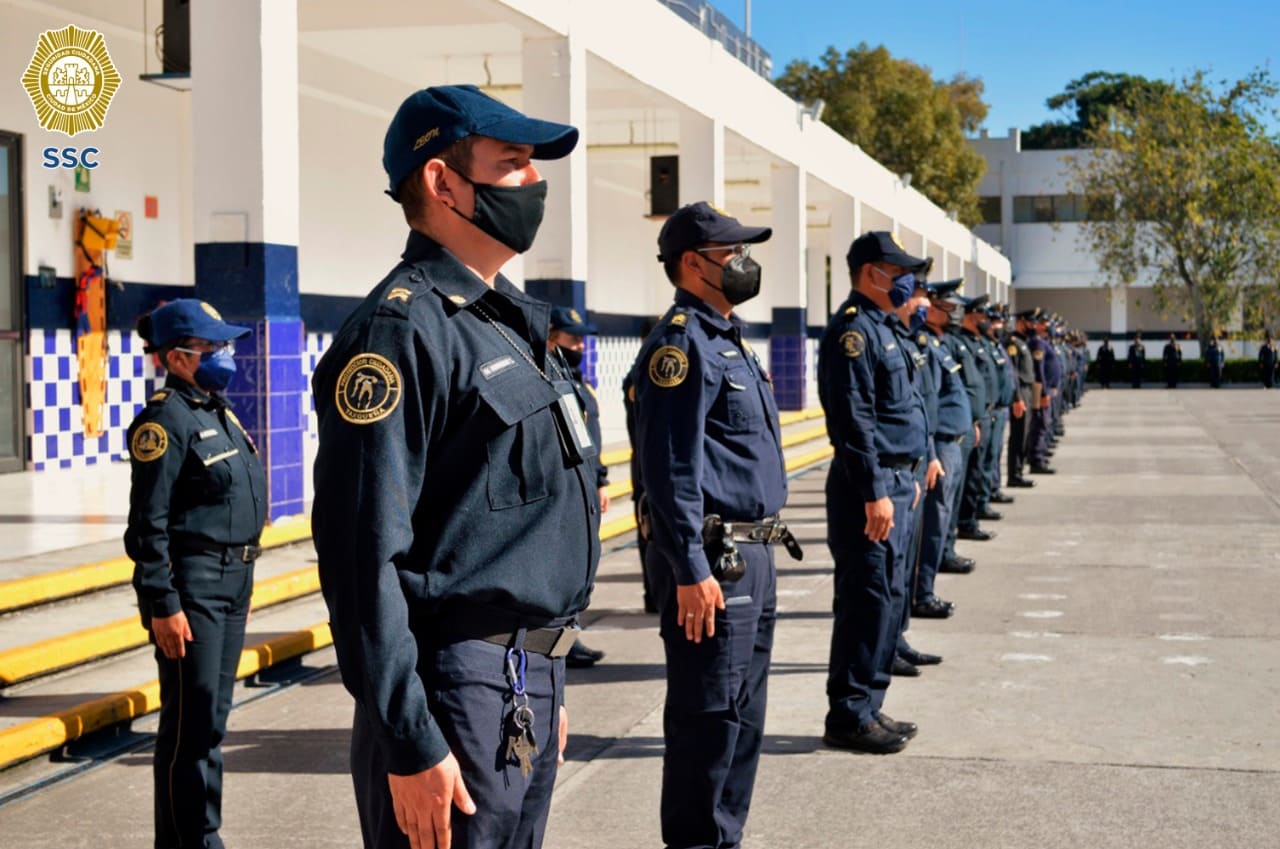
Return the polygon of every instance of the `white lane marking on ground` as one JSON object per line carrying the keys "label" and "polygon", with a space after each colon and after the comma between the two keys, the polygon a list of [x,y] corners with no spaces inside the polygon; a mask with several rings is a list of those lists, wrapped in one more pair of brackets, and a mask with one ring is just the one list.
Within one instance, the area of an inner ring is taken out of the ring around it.
{"label": "white lane marking on ground", "polygon": [[1201,634],[1187,633],[1172,633],[1158,635],[1157,639],[1164,641],[1182,641],[1189,642],[1208,641],[1212,639],[1210,636]]}
{"label": "white lane marking on ground", "polygon": [[1031,611],[1024,611],[1018,614],[1024,618],[1039,619],[1045,619],[1062,617],[1065,614],[1061,611],[1053,610],[1035,610]]}
{"label": "white lane marking on ground", "polygon": [[1047,557],[1059,557],[1063,554],[1060,551],[1049,550],[1042,553]]}
{"label": "white lane marking on ground", "polygon": [[1012,637],[1019,638],[1031,639],[1048,638],[1052,639],[1061,638],[1062,634],[1055,632],[1019,631],[1011,631],[1007,634]]}
{"label": "white lane marking on ground", "polygon": [[1173,665],[1182,665],[1195,666],[1208,664],[1212,662],[1211,658],[1200,656],[1170,656],[1162,658],[1162,663]]}
{"label": "white lane marking on ground", "polygon": [[1000,685],[1001,689],[1010,690],[1044,691],[1046,688],[1042,686],[1018,682],[1004,681]]}
{"label": "white lane marking on ground", "polygon": [[807,595],[811,593],[813,589],[780,589],[775,592],[779,596],[796,596]]}
{"label": "white lane marking on ground", "polygon": [[1158,580],[1163,584],[1174,586],[1195,586],[1199,583],[1197,579],[1189,578],[1162,578]]}
{"label": "white lane marking on ground", "polygon": [[1193,597],[1189,596],[1163,595],[1161,596],[1153,596],[1153,601],[1164,603],[1190,603],[1197,600]]}
{"label": "white lane marking on ground", "polygon": [[1053,544],[1057,545],[1061,545],[1070,547],[1079,545],[1079,541],[1074,539],[1066,539],[1068,540],[1057,541]]}
{"label": "white lane marking on ground", "polygon": [[1001,661],[1024,662],[1050,662],[1054,659],[1049,655],[1018,653],[1008,653],[1001,656]]}
{"label": "white lane marking on ground", "polygon": [[1072,578],[1068,576],[1030,576],[1026,579],[1030,582],[1045,583],[1068,583],[1072,581]]}
{"label": "white lane marking on ground", "polygon": [[1158,618],[1165,621],[1201,621],[1205,619],[1206,615],[1195,613],[1167,613],[1160,614]]}
{"label": "white lane marking on ground", "polygon": [[1055,593],[1024,593],[1017,596],[1019,599],[1028,600],[1065,600],[1069,597],[1065,594]]}

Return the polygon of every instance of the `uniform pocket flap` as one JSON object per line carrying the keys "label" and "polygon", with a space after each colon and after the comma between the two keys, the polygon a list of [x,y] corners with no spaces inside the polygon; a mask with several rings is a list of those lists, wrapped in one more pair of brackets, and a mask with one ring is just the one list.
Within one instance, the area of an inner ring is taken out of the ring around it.
{"label": "uniform pocket flap", "polygon": [[553,387],[540,379],[532,380],[523,369],[508,371],[481,385],[478,390],[486,405],[490,407],[505,424],[509,426],[556,402],[559,396]]}

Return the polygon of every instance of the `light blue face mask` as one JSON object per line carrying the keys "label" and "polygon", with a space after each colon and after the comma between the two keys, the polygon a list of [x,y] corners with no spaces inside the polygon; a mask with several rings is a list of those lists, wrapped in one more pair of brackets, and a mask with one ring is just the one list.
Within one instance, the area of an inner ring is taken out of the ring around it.
{"label": "light blue face mask", "polygon": [[194,374],[195,381],[201,388],[218,391],[225,389],[236,372],[236,367],[233,354],[229,348],[223,347],[214,351],[202,353],[201,362]]}

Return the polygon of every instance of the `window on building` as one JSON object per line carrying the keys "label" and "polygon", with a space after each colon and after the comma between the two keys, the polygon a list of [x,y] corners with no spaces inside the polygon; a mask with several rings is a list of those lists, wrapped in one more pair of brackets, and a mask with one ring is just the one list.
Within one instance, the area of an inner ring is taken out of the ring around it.
{"label": "window on building", "polygon": [[1052,223],[1075,222],[1087,220],[1087,205],[1083,197],[1070,194],[1054,195],[1014,196],[1014,223]]}
{"label": "window on building", "polygon": [[1002,224],[1002,198],[999,196],[979,197],[979,209],[981,216],[982,224]]}

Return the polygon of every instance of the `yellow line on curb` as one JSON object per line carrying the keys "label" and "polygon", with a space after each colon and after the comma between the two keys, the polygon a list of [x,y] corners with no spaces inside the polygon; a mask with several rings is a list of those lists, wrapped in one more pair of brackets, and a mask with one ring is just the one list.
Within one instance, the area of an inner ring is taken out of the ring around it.
{"label": "yellow line on curb", "polygon": [[[55,749],[82,736],[114,724],[131,720],[160,709],[159,680],[153,680],[141,686],[106,696],[0,731],[0,769]],[[331,645],[332,637],[327,623],[322,623],[244,648],[237,672],[237,678],[247,677],[276,663]]]}
{"label": "yellow line on curb", "polygon": [[[0,613],[89,592],[129,582],[133,572],[133,562],[126,556],[37,575],[0,582]],[[311,535],[309,520],[297,520],[264,528],[260,541],[263,548],[273,548],[309,539]]]}
{"label": "yellow line on curb", "polygon": [[[114,724],[131,720],[159,709],[159,682],[155,679],[145,684],[88,702],[0,731],[0,769],[53,750],[82,736]],[[278,663],[329,646],[333,639],[327,622],[246,647],[242,652],[236,678],[244,678]],[[786,463],[786,471],[791,472],[834,456],[830,445],[789,458]],[[600,539],[604,541],[623,535],[636,528],[635,518],[629,515],[604,523],[600,529]],[[310,567],[272,580],[285,584],[295,580],[301,585],[315,569]],[[259,588],[255,587],[255,604]]]}
{"label": "yellow line on curb", "polygon": [[[0,687],[6,686],[138,647],[147,643],[148,635],[136,615],[103,625],[13,648],[0,652]],[[317,568],[311,566],[255,583],[251,604],[254,610],[266,607],[319,591],[320,587]]]}

